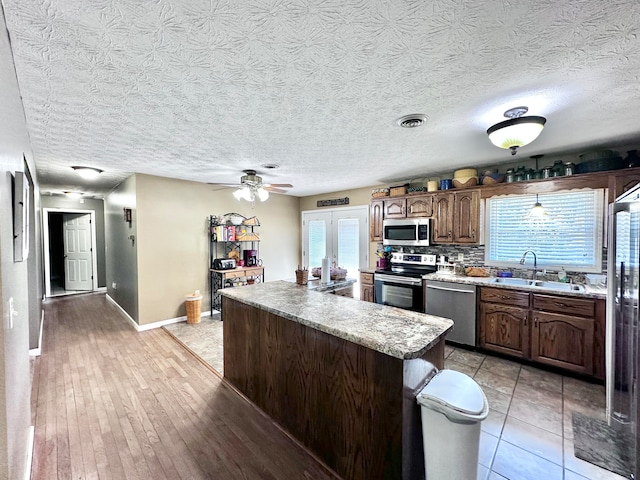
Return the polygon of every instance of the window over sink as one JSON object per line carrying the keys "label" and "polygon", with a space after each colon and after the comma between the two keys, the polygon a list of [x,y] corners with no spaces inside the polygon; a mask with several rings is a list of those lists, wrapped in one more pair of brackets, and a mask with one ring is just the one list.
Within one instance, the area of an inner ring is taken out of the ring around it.
{"label": "window over sink", "polygon": [[[602,251],[604,231],[605,189],[584,189],[545,194],[533,195],[511,195],[488,198],[486,208],[486,235],[485,264],[493,266],[522,268],[520,261],[525,251],[530,250],[536,252],[538,269],[564,270],[598,273],[602,272]],[[546,214],[538,217],[529,214],[536,201],[541,202]],[[526,266],[530,268],[533,264],[533,256],[527,256]]]}

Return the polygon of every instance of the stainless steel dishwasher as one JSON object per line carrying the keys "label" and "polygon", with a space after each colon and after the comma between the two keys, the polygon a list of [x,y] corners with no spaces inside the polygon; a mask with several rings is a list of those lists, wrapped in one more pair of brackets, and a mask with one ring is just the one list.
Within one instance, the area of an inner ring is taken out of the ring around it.
{"label": "stainless steel dishwasher", "polygon": [[446,336],[447,340],[463,345],[476,346],[476,286],[451,282],[424,280],[425,298],[425,313],[452,319],[454,323],[453,330]]}

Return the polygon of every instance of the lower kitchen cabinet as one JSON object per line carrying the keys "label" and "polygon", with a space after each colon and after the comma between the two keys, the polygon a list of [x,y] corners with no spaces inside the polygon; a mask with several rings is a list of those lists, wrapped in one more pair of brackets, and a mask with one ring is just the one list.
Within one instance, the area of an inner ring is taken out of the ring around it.
{"label": "lower kitchen cabinet", "polygon": [[566,297],[558,295],[549,295],[497,288],[481,287],[480,292],[479,317],[480,347],[485,349],[528,360],[603,379],[604,373],[604,338],[598,338],[604,335],[604,300],[588,298]]}
{"label": "lower kitchen cabinet", "polygon": [[531,340],[531,360],[589,375],[593,375],[594,331],[594,318],[583,318],[560,314],[534,311]]}
{"label": "lower kitchen cabinet", "polygon": [[529,330],[527,326],[527,322],[528,310],[522,308],[490,303],[481,303],[480,308],[480,315],[481,319],[480,328],[480,344],[482,347],[506,354],[523,358],[527,358],[529,349]]}
{"label": "lower kitchen cabinet", "polygon": [[372,273],[360,272],[360,279],[361,291],[360,300],[370,302],[375,302],[374,280],[374,274]]}

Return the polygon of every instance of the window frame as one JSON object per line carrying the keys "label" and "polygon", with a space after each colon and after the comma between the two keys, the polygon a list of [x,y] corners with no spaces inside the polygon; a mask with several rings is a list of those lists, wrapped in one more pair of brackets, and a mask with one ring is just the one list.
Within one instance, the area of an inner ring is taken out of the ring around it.
{"label": "window frame", "polygon": [[[562,269],[573,272],[590,273],[603,273],[603,250],[607,233],[607,189],[600,189],[585,188],[555,191],[538,195],[539,201],[544,207],[544,196],[577,193],[588,191],[596,194],[596,217],[594,221],[594,227],[596,234],[594,249],[594,264],[587,266],[578,266],[565,264],[547,263],[538,255],[537,266],[539,270],[553,270],[558,271]],[[491,201],[514,197],[531,197],[531,207],[536,201],[536,194],[508,194],[487,198],[484,210],[485,214],[485,242],[484,263],[488,266],[502,268],[508,268],[531,269],[533,259],[529,256],[524,266],[517,261],[498,261],[490,258],[491,250],[492,214]],[[528,249],[523,247],[523,253]]]}

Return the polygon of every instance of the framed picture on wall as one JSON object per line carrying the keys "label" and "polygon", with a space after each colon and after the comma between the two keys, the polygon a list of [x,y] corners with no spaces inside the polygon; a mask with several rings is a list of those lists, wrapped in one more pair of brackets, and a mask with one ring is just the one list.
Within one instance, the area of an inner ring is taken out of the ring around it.
{"label": "framed picture on wall", "polygon": [[13,231],[14,243],[14,262],[19,262],[27,260],[29,252],[29,210],[30,184],[28,178],[24,172],[15,172],[14,178],[13,203],[14,227]]}

